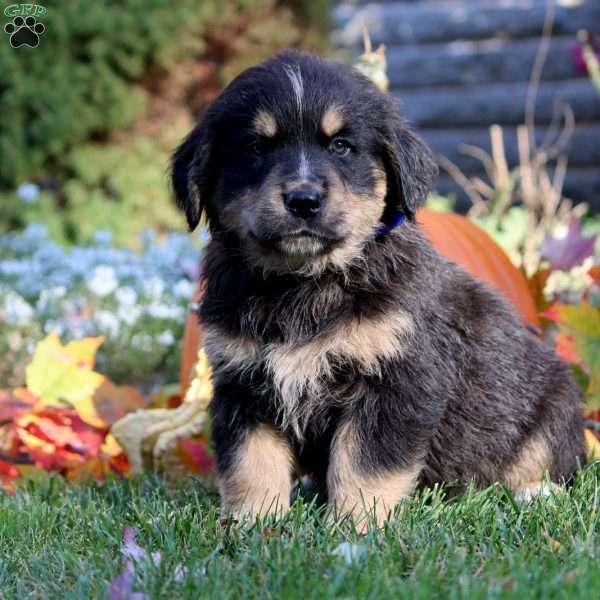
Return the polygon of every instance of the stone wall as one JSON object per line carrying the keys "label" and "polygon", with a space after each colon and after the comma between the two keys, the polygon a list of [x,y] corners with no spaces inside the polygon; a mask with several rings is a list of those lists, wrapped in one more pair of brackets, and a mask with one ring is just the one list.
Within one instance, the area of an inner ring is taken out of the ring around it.
{"label": "stone wall", "polygon": [[[338,4],[334,11],[336,30],[333,36],[337,45],[358,54],[362,46],[362,26],[366,24],[374,44],[386,44],[391,92],[399,97],[405,114],[437,153],[443,154],[469,175],[483,174],[481,163],[464,155],[459,148],[461,144],[470,144],[489,150],[489,126],[496,122],[504,127],[507,156],[513,165],[517,158],[516,126],[524,122],[527,89],[532,67],[540,41],[546,10],[546,0],[428,0],[364,2],[347,0]],[[574,112],[576,128],[568,150],[569,167],[565,184],[565,194],[577,200],[584,200],[600,211],[600,97],[586,76],[577,71],[574,50],[577,46],[576,32],[582,28],[600,33],[600,0],[555,0],[553,34],[537,97],[536,112],[537,137],[541,140],[559,103],[567,103]],[[463,208],[467,207],[465,198],[450,177],[442,171],[437,191],[458,193]]]}

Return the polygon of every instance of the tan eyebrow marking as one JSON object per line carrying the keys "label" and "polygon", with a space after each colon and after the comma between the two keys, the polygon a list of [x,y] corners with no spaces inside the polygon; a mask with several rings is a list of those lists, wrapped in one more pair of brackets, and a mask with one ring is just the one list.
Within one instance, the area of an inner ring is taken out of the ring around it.
{"label": "tan eyebrow marking", "polygon": [[343,115],[342,114],[339,106],[334,105],[327,108],[321,120],[321,130],[329,137],[331,137],[342,129],[344,125]]}
{"label": "tan eyebrow marking", "polygon": [[254,116],[253,124],[257,133],[266,137],[271,138],[275,136],[277,132],[277,124],[273,115],[267,111],[261,110]]}

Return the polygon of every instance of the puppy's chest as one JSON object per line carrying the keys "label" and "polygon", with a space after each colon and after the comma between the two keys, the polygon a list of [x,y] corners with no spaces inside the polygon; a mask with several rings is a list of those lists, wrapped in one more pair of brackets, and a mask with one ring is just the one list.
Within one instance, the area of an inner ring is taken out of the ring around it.
{"label": "puppy's chest", "polygon": [[204,342],[210,361],[215,369],[231,376],[260,374],[264,380],[261,384],[275,406],[282,424],[299,432],[311,415],[316,415],[327,406],[348,401],[359,392],[361,375],[376,376],[381,375],[382,362],[402,355],[412,337],[414,326],[410,316],[398,310],[372,318],[354,318],[343,320],[307,339],[290,333],[285,338],[271,339],[267,337],[246,335],[230,332],[222,323],[206,323]]}

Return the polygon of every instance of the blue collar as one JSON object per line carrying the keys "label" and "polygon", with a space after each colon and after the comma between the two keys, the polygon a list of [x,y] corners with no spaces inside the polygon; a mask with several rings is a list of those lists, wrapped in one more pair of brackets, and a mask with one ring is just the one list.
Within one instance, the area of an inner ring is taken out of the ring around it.
{"label": "blue collar", "polygon": [[377,233],[378,236],[383,236],[390,232],[394,229],[402,224],[405,220],[405,216],[402,212],[395,213],[394,219],[390,223],[386,225],[382,225],[379,229]]}

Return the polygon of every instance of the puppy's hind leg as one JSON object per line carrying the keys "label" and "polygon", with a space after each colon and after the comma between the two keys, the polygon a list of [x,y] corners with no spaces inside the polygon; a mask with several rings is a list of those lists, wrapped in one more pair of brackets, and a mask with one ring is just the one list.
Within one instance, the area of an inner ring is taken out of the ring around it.
{"label": "puppy's hind leg", "polygon": [[575,473],[586,461],[580,391],[566,370],[566,365],[561,363],[552,368],[551,381],[544,393],[543,414],[539,420],[536,429],[522,445],[511,464],[505,469],[503,480],[519,500],[528,501],[537,496],[549,496],[557,492],[564,491]]}
{"label": "puppy's hind leg", "polygon": [[536,497],[546,497],[563,488],[550,480],[550,473],[552,469],[552,452],[542,432],[537,432],[523,446],[516,459],[504,473],[504,482],[512,491],[516,499],[522,502],[530,502]]}
{"label": "puppy's hind leg", "polygon": [[544,481],[537,482],[526,485],[520,488],[514,492],[514,497],[518,502],[529,503],[538,497],[545,498],[552,496],[553,494],[562,492],[565,488],[553,482],[544,480]]}

